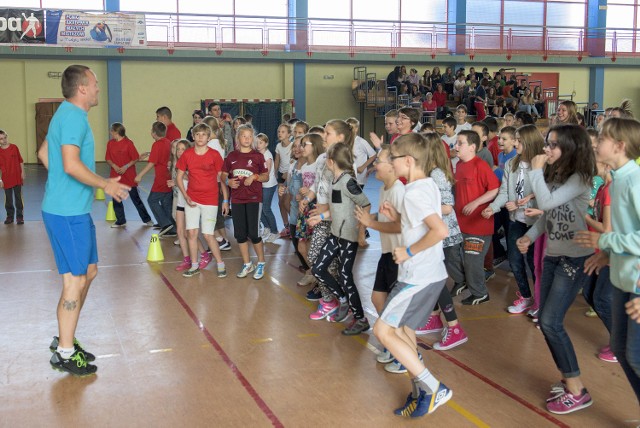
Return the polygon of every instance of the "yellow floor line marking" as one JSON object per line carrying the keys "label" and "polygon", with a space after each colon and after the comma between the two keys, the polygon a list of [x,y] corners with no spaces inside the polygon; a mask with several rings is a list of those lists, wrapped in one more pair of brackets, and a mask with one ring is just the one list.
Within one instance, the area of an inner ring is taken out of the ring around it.
{"label": "yellow floor line marking", "polygon": [[161,349],[151,350],[148,352],[152,354],[157,353],[159,353],[170,352],[174,350],[171,348],[167,348],[165,349]]}
{"label": "yellow floor line marking", "polygon": [[300,338],[318,337],[321,336],[317,333],[310,333],[308,334],[298,334],[297,337]]}
{"label": "yellow floor line marking", "polygon": [[463,416],[472,423],[478,427],[485,428],[490,428],[490,426],[485,423],[475,415],[465,409],[453,400],[449,400],[446,404],[454,410]]}
{"label": "yellow floor line marking", "polygon": [[266,338],[262,339],[253,339],[249,342],[257,344],[264,343],[273,342],[273,339],[271,338]]}

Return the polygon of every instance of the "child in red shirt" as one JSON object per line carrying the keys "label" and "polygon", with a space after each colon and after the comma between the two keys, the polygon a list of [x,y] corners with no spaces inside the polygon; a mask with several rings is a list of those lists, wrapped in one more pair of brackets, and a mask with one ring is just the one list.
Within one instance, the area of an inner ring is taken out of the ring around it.
{"label": "child in red shirt", "polygon": [[[137,210],[143,223],[149,226],[154,226],[150,216],[140,197],[135,180],[136,173],[135,164],[139,160],[140,156],[133,142],[127,137],[125,127],[120,123],[116,122],[111,125],[110,134],[112,138],[107,144],[105,159],[110,166],[110,178],[120,177],[120,183],[130,187],[129,195]],[[115,228],[125,227],[126,220],[123,202],[113,201],[113,206],[116,217],[116,222],[110,227]]]}
{"label": "child in red shirt", "polygon": [[[262,201],[262,183],[268,181],[268,169],[263,155],[255,150],[255,138],[253,128],[249,125],[242,125],[237,128],[236,139],[237,149],[228,154],[224,162],[221,182],[228,182],[233,203],[233,213],[234,235],[239,245],[243,261],[242,269],[237,273],[236,277],[243,278],[255,270],[253,279],[261,279],[264,275],[265,264],[263,243],[258,231],[260,212],[260,205]],[[248,241],[250,239],[258,259],[257,266],[250,261]]]}
{"label": "child in red shirt", "polygon": [[24,224],[23,211],[23,205],[21,192],[21,188],[25,177],[24,164],[18,147],[8,142],[8,134],[4,131],[0,129],[0,188],[4,188],[5,192],[5,207],[7,214],[4,224],[11,224],[14,220],[14,215],[17,211],[16,221],[20,225]]}

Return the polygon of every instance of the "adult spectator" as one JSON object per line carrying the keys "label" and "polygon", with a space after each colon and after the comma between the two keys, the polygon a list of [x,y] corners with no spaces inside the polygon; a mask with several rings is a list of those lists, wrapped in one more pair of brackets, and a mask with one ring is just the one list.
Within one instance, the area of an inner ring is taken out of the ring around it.
{"label": "adult spectator", "polygon": [[201,110],[195,110],[192,115],[193,122],[186,135],[186,139],[191,142],[193,143],[194,139],[192,134],[192,130],[194,126],[200,123],[205,116],[203,111]]}

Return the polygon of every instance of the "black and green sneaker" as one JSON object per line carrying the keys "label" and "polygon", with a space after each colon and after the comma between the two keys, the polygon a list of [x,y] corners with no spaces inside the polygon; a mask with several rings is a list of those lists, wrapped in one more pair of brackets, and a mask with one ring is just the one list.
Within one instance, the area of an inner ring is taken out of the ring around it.
{"label": "black and green sneaker", "polygon": [[[87,361],[90,362],[95,361],[96,358],[94,354],[88,352],[83,349],[79,341],[74,337],[74,348],[75,350],[83,353]],[[59,340],[58,336],[53,336],[53,339],[51,343],[49,348],[51,352],[56,352],[59,345]]]}
{"label": "black and green sneaker", "polygon": [[63,359],[58,352],[54,352],[50,360],[50,363],[53,369],[60,371],[67,372],[73,375],[82,377],[85,376],[94,375],[97,370],[97,366],[87,363],[87,360],[83,352],[76,350],[69,359]]}

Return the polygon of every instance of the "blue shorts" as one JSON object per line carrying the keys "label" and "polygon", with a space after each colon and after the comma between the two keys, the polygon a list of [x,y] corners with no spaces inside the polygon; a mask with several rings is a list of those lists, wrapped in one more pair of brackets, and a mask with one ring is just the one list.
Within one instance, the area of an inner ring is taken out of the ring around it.
{"label": "blue shorts", "polygon": [[86,214],[74,216],[61,216],[42,212],[44,224],[51,244],[59,274],[70,273],[75,276],[86,275],[89,264],[97,264],[98,258],[95,226],[90,215]]}

